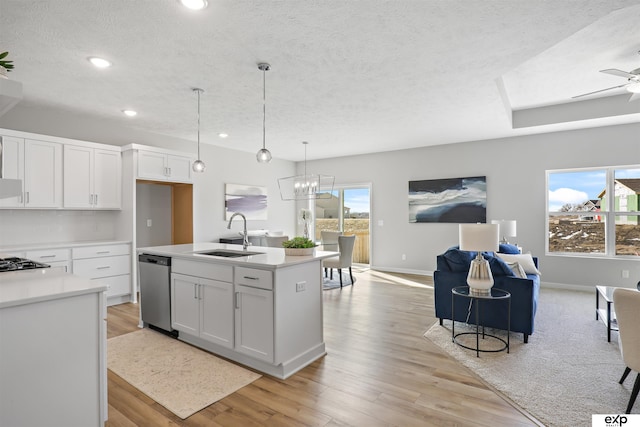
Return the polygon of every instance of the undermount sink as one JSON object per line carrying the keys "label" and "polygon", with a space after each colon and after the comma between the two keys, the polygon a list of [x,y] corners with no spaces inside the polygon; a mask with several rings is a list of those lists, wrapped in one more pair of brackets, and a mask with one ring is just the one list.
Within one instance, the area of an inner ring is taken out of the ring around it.
{"label": "undermount sink", "polygon": [[213,250],[215,251],[203,252],[197,252],[197,254],[202,255],[222,257],[232,258],[263,254],[262,252],[237,251],[233,250]]}

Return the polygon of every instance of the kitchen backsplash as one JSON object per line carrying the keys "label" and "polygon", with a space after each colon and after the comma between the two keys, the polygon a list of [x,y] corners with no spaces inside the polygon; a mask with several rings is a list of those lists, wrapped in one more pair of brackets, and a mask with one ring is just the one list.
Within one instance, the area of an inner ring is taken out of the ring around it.
{"label": "kitchen backsplash", "polygon": [[82,241],[105,240],[111,240],[115,238],[116,211],[79,211],[57,210],[0,210],[0,247],[7,246],[31,244],[61,243]]}

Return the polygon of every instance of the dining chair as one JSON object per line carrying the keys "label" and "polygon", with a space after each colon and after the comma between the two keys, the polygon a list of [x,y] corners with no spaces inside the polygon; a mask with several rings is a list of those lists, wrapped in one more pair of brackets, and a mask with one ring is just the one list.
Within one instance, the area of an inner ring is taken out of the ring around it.
{"label": "dining chair", "polygon": [[265,236],[266,243],[267,247],[276,247],[283,248],[282,243],[290,239],[288,237],[287,235],[282,235],[284,236]]}
{"label": "dining chair", "polygon": [[356,237],[355,235],[345,236],[341,234],[338,238],[338,248],[340,253],[338,257],[328,258],[323,261],[323,267],[326,269],[330,269],[330,276],[333,280],[333,269],[337,268],[340,280],[340,287],[342,288],[343,284],[342,279],[342,268],[348,268],[352,286],[354,283],[352,272],[352,260],[354,245]]}
{"label": "dining chair", "polygon": [[321,242],[324,250],[329,251],[338,251],[338,236],[342,235],[342,232],[338,231],[321,231]]}
{"label": "dining chair", "polygon": [[638,373],[636,377],[630,398],[627,406],[626,413],[629,414],[634,404],[640,389],[640,328],[637,327],[640,322],[640,292],[632,289],[620,288],[615,288],[613,295],[614,307],[616,315],[619,331],[618,337],[623,360],[626,366],[625,370],[619,382],[621,385],[632,370]]}

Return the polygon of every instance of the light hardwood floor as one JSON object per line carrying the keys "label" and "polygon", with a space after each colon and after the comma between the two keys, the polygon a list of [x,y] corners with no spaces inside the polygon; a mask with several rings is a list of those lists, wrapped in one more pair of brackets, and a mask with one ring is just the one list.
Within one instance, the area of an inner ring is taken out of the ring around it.
{"label": "light hardwood floor", "polygon": [[[286,380],[280,380],[265,376],[183,421],[112,373],[108,371],[109,427],[124,426],[382,426],[529,426],[540,424],[489,388],[470,371],[446,355],[421,335],[435,322],[431,279],[423,276],[366,271],[356,274],[356,285],[323,292],[325,337],[327,355]],[[108,338],[137,330],[138,305],[123,304],[108,308]]]}

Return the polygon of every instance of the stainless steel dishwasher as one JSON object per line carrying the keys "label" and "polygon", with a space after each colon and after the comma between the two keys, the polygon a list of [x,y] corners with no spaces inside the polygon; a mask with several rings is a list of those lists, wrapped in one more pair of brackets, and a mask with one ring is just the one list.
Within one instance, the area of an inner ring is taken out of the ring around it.
{"label": "stainless steel dishwasher", "polygon": [[172,329],[171,324],[171,292],[170,288],[171,258],[167,257],[147,254],[140,254],[138,258],[138,266],[140,286],[140,302],[141,318],[144,324],[155,329],[159,329],[174,336],[178,336],[178,331]]}

